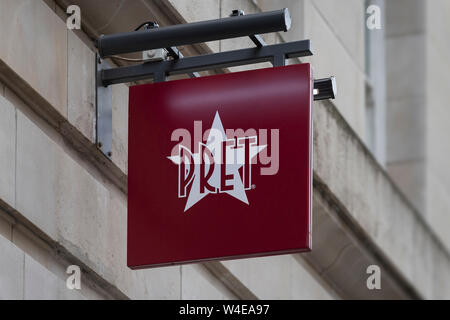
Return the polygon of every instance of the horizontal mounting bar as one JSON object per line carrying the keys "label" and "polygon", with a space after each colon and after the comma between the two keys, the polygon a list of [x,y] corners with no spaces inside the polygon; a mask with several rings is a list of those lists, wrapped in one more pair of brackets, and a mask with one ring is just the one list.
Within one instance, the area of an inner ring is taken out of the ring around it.
{"label": "horizontal mounting bar", "polygon": [[[184,58],[169,61],[149,62],[133,66],[129,66],[103,70],[102,75],[102,82],[104,86],[152,78],[157,74],[173,75],[178,74],[182,74],[221,68],[224,68],[269,61],[273,63],[275,57],[283,56],[285,59],[312,55],[311,46],[309,40],[298,41],[265,46],[258,48],[250,48]],[[231,19],[236,19],[240,17],[234,17]]]}
{"label": "horizontal mounting bar", "polygon": [[[179,48],[174,47],[173,47],[166,48],[166,49],[169,55],[170,56],[175,60],[177,60],[185,57],[183,55],[178,49]],[[197,72],[193,72],[188,74],[190,75],[188,76],[195,78],[199,77],[200,76]]]}
{"label": "horizontal mounting bar", "polygon": [[282,31],[288,31],[291,25],[291,21],[288,9],[286,9],[247,15],[236,16],[225,18],[170,26],[109,35],[103,35],[98,38],[96,44],[101,58],[113,55],[127,53],[177,46],[238,37]]}

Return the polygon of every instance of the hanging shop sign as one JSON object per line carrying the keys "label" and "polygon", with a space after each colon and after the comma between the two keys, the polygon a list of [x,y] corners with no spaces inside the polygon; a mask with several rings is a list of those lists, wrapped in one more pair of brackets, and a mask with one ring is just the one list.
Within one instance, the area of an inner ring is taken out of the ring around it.
{"label": "hanging shop sign", "polygon": [[306,251],[311,249],[312,146],[312,105],[314,84],[309,63],[134,86],[130,87],[129,103],[128,236],[128,266],[134,269],[217,259],[240,258]]}

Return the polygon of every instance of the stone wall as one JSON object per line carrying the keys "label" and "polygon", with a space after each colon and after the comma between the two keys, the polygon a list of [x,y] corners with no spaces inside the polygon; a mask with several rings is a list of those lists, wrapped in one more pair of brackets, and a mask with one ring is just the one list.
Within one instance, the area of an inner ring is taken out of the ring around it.
{"label": "stone wall", "polygon": [[[126,267],[126,237],[128,86],[113,85],[113,142],[112,161],[105,159],[95,146],[95,90],[94,85],[95,57],[92,39],[100,34],[132,30],[137,22],[153,17],[163,25],[224,17],[237,7],[248,13],[274,9],[272,1],[228,0],[188,1],[110,0],[106,1],[74,0],[82,8],[83,30],[74,32],[66,29],[64,8],[70,3],[64,0],[0,0],[0,43],[0,84],[0,252],[0,298],[149,299],[235,299],[252,297],[274,299],[397,298],[426,297],[450,297],[449,278],[450,262],[448,252],[364,146],[364,2],[359,0],[340,2],[330,0],[312,1],[279,1],[277,7],[289,7],[293,17],[293,29],[290,33],[264,36],[268,43],[313,38],[315,57],[303,60],[313,62],[316,78],[336,75],[340,96],[333,102],[315,103],[314,220],[314,249],[309,255],[289,255],[132,271]],[[215,52],[250,46],[251,41],[241,38],[182,48],[186,54]],[[365,286],[366,266],[376,263],[382,266],[384,291],[370,293]],[[81,292],[65,289],[66,266],[77,263],[83,270]],[[419,260],[417,250],[425,254],[425,258]]]}

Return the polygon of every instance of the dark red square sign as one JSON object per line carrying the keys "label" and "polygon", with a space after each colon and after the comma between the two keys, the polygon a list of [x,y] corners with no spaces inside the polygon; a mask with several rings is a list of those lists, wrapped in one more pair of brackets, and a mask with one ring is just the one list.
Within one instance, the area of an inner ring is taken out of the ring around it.
{"label": "dark red square sign", "polygon": [[139,268],[208,260],[258,256],[305,251],[311,248],[312,123],[311,116],[313,79],[309,64],[272,68],[130,87],[129,106],[128,234],[128,267]]}

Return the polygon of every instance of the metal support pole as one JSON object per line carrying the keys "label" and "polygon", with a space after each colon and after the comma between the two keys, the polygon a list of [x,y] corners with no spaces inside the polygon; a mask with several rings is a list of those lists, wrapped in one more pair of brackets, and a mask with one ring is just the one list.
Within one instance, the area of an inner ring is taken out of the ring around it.
{"label": "metal support pole", "polygon": [[170,47],[238,37],[282,31],[288,31],[291,25],[291,21],[288,9],[286,8],[281,10],[226,18],[171,26],[109,35],[103,35],[98,38],[96,43],[101,57],[111,56],[111,55],[143,51],[146,50]]}
{"label": "metal support pole", "polygon": [[[256,35],[249,35],[250,38],[254,43],[257,47],[262,47],[266,45],[265,41],[264,41],[260,35],[254,34]],[[242,10],[233,10],[230,16],[230,17],[243,16],[245,15],[245,12]]]}

